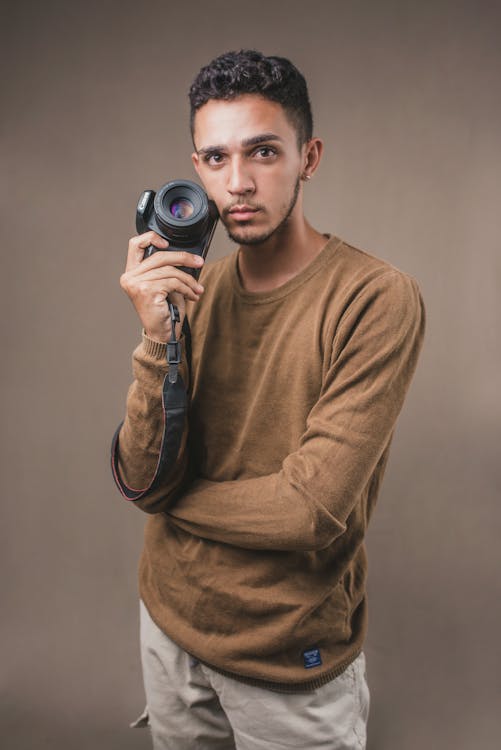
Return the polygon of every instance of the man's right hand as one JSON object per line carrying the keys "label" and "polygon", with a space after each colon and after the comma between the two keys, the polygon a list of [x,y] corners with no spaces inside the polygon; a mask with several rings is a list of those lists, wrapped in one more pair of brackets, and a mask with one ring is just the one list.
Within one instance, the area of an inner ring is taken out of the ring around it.
{"label": "man's right hand", "polygon": [[[120,285],[132,301],[140,319],[146,335],[155,340],[165,342],[169,340],[171,332],[171,322],[167,302],[167,298],[178,307],[182,325],[186,310],[186,300],[197,302],[205,289],[192,276],[181,270],[179,266],[199,268],[205,263],[201,257],[189,252],[179,251],[166,251],[169,243],[152,230],[148,232],[131,238],[129,242],[126,268],[120,279]],[[159,250],[143,261],[144,252],[149,245],[153,245]]]}

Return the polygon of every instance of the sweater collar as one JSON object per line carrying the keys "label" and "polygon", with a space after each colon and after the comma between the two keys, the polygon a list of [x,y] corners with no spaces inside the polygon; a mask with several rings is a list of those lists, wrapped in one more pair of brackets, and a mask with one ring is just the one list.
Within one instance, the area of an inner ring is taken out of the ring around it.
{"label": "sweater collar", "polygon": [[263,304],[275,301],[288,295],[305,283],[313,276],[330,263],[335,252],[342,243],[342,240],[333,235],[325,235],[329,238],[326,244],[310,263],[306,266],[297,274],[280,286],[268,291],[262,292],[250,292],[244,289],[241,282],[238,269],[238,250],[233,255],[231,266],[232,285],[235,292],[245,303],[252,304]]}

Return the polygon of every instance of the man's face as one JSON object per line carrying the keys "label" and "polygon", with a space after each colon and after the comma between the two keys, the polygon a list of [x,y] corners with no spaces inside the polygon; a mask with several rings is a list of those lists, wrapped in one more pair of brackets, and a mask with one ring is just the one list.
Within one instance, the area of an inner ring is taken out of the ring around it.
{"label": "man's face", "polygon": [[214,200],[231,239],[242,245],[257,244],[265,241],[294,218],[300,207],[297,203],[304,157],[304,147],[299,151],[296,131],[281,106],[258,95],[244,95],[230,101],[210,100],[196,112],[194,127],[195,152],[192,157],[196,169],[209,196]]}

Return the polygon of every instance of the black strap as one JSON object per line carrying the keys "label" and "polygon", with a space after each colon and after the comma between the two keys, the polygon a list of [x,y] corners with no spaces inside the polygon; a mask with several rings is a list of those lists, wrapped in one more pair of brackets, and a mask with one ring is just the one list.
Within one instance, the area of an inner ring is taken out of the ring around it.
{"label": "black strap", "polygon": [[[180,320],[178,308],[169,302],[169,310],[171,318],[171,338],[167,345],[167,359],[169,367],[162,386],[163,432],[157,465],[153,478],[147,487],[139,490],[131,488],[124,482],[120,475],[118,465],[119,443],[119,435],[123,422],[118,427],[113,437],[111,449],[111,466],[114,479],[120,491],[125,498],[135,501],[144,497],[149,493],[158,488],[165,473],[169,471],[175,464],[180,448],[184,430],[187,407],[187,397],[185,385],[178,369],[181,360],[182,344],[176,338],[176,323]],[[185,316],[183,327],[186,339],[186,350],[189,367],[191,368],[191,337],[188,323]]]}

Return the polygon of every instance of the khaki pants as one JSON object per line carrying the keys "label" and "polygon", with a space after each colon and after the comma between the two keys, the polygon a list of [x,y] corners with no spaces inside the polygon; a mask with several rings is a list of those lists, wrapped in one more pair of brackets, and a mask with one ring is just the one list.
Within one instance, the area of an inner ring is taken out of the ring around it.
{"label": "khaki pants", "polygon": [[365,657],[363,653],[338,677],[315,691],[290,694],[284,694],[244,684],[220,674],[199,662],[172,642],[152,621],[145,607],[141,601],[141,653],[148,712],[135,725],[145,725],[148,715],[154,750],[282,750],[286,748],[299,748],[303,750],[364,750],[366,743],[366,726],[369,710],[369,693],[365,673]]}

